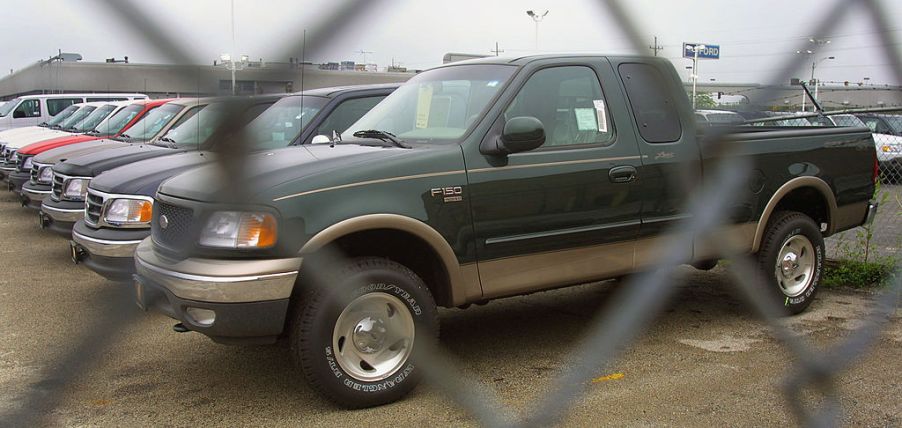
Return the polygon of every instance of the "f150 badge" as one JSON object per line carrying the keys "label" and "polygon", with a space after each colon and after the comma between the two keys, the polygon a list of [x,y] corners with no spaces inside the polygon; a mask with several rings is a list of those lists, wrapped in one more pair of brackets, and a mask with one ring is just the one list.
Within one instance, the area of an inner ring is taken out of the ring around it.
{"label": "f150 badge", "polygon": [[447,203],[450,202],[457,202],[462,201],[462,192],[463,194],[462,186],[448,186],[450,187],[433,188],[430,190],[432,198],[440,196],[443,197],[443,202]]}

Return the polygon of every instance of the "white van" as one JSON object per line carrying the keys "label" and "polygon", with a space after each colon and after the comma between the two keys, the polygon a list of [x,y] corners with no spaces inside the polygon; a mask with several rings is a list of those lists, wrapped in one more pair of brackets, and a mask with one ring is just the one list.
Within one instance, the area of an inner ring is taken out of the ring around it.
{"label": "white van", "polygon": [[49,120],[58,113],[74,104],[89,102],[122,101],[148,99],[147,95],[136,93],[97,93],[93,94],[47,94],[22,96],[9,101],[0,106],[0,131],[15,128],[38,125]]}

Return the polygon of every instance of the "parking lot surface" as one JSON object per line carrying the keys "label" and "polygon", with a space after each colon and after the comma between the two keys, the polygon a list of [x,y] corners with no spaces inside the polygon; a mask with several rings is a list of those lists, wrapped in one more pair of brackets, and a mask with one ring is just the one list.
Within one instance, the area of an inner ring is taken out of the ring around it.
{"label": "parking lot surface", "polygon": [[[39,230],[35,213],[19,207],[8,192],[0,193],[0,415],[33,415],[41,425],[66,426],[471,426],[478,422],[445,395],[441,384],[423,384],[403,401],[374,409],[345,411],[323,400],[307,386],[283,347],[231,347],[219,345],[196,333],[174,334],[171,319],[139,311],[132,302],[130,286],[112,283],[69,261],[66,240]],[[562,423],[569,426],[709,425],[752,426],[787,424],[793,419],[779,387],[793,358],[732,292],[728,273],[720,267],[709,273],[685,268],[673,284],[680,289],[650,330],[625,350],[620,361],[584,376],[589,392],[575,404]],[[462,375],[475,380],[497,395],[513,414],[525,412],[554,385],[575,356],[571,354],[595,317],[624,285],[614,280],[492,302],[485,306],[441,311],[442,346],[455,357]],[[853,369],[838,376],[846,424],[866,426],[902,426],[902,320],[895,314],[877,344]],[[800,336],[823,348],[847,337],[874,303],[872,294],[847,290],[824,290],[807,312],[786,321]]]}

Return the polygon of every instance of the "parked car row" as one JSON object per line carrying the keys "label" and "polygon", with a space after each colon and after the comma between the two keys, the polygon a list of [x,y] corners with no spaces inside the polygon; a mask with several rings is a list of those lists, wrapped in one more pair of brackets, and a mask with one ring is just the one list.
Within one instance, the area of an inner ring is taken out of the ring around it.
{"label": "parked car row", "polygon": [[[438,337],[437,306],[464,308],[474,303],[615,277],[650,268],[662,259],[661,248],[674,246],[682,261],[708,270],[724,255],[721,242],[755,255],[775,306],[796,314],[812,303],[823,271],[824,237],[873,220],[876,157],[872,133],[864,127],[735,128],[731,154],[699,141],[696,118],[672,64],[654,57],[549,56],[490,58],[455,63],[424,71],[403,84],[318,89],[277,97],[174,99],[152,109],[134,123],[105,128],[106,138],[69,144],[42,142],[40,147],[22,146],[8,181],[29,175],[21,190],[24,205],[39,210],[40,225],[68,237],[73,260],[110,279],[131,284],[140,308],[163,313],[175,320],[175,332],[199,332],[220,343],[263,344],[283,340],[314,390],[348,408],[379,405],[402,398],[422,377],[423,355]],[[687,203],[697,192],[678,183],[701,183],[734,155],[753,163],[756,178],[736,191],[719,232],[675,241],[675,230],[692,216]]]}

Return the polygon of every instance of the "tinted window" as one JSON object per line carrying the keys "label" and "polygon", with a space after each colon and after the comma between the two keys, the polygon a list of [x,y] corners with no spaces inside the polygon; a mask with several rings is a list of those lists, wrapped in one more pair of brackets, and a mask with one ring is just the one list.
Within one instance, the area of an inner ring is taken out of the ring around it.
{"label": "tinted window", "polygon": [[580,66],[550,68],[539,71],[532,75],[508,107],[504,115],[505,121],[517,117],[535,117],[541,121],[545,130],[546,140],[543,147],[608,143],[612,141],[612,131],[598,78],[591,68]]}
{"label": "tinted window", "polygon": [[344,132],[348,127],[358,120],[371,109],[385,98],[385,96],[377,96],[373,97],[369,97],[352,99],[344,101],[331,112],[323,121],[317,129],[314,135],[325,135],[331,138],[333,131],[340,133]]}
{"label": "tinted window", "polygon": [[656,68],[647,64],[627,63],[619,65],[618,70],[625,87],[640,134],[645,141],[652,143],[659,143],[672,142],[679,139],[682,132],[680,120],[673,95],[665,78]]}
{"label": "tinted window", "polygon": [[53,99],[47,99],[46,103],[49,115],[56,116],[60,112],[66,108],[74,104],[83,102],[81,98],[57,98]]}
{"label": "tinted window", "polygon": [[326,98],[308,96],[292,96],[281,99],[263,112],[247,125],[244,132],[246,137],[251,141],[255,148],[275,148],[284,147],[291,143],[299,136],[301,132],[318,113],[326,103]]}
{"label": "tinted window", "polygon": [[39,117],[41,113],[40,103],[38,99],[29,99],[23,101],[14,111],[13,117],[18,118]]}

